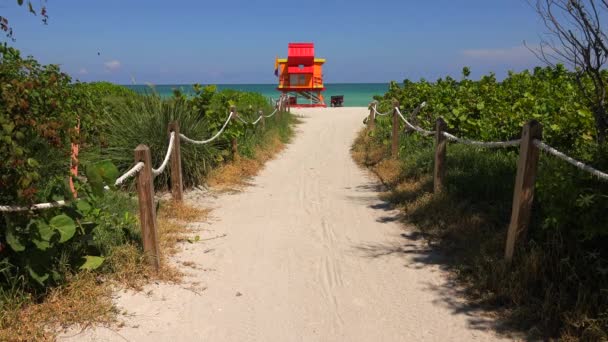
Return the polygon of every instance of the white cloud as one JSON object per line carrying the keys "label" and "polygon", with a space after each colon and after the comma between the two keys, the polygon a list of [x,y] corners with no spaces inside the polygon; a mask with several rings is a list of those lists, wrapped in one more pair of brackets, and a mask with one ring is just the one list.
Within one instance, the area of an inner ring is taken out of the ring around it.
{"label": "white cloud", "polygon": [[473,59],[488,61],[513,62],[518,62],[531,60],[535,58],[532,52],[524,45],[507,48],[481,49],[469,49],[461,51],[461,54],[466,57]]}
{"label": "white cloud", "polygon": [[85,68],[80,68],[78,72],[78,74],[82,75],[86,75],[88,74],[88,70]]}
{"label": "white cloud", "polygon": [[121,62],[117,60],[111,60],[104,63],[106,70],[111,71],[115,71],[121,68]]}

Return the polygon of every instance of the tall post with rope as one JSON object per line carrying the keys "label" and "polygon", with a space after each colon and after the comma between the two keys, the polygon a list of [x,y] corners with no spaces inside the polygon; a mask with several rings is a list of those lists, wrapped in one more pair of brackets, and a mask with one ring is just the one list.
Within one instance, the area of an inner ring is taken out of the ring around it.
{"label": "tall post with rope", "polygon": [[436,143],[435,149],[434,168],[434,178],[433,182],[434,188],[434,193],[437,194],[444,190],[444,184],[446,169],[445,162],[446,158],[447,140],[443,133],[447,130],[447,125],[443,118],[439,117],[436,121],[436,129],[435,133]]}
{"label": "tall post with rope", "polygon": [[150,150],[147,146],[142,144],[136,147],[134,151],[135,163],[143,162],[143,167],[139,172],[137,176],[137,188],[139,204],[140,221],[144,251],[146,260],[154,267],[157,272],[160,268],[160,250],[157,235],[156,208],[154,204],[154,191],[152,167]]}
{"label": "tall post with rope", "polygon": [[392,158],[397,159],[398,155],[399,145],[399,121],[398,113],[399,101],[397,100],[393,100],[392,105],[393,103],[393,107],[392,130],[392,146],[391,150]]}
{"label": "tall post with rope", "polygon": [[372,101],[369,105],[370,113],[368,119],[367,126],[369,131],[373,131],[375,128],[375,113],[377,105],[377,101]]}
{"label": "tall post with rope", "polygon": [[[238,142],[236,136],[232,138],[231,145],[232,155],[234,160],[236,160],[239,158],[238,149]],[[235,123],[238,119],[238,115],[237,111],[236,106],[232,106],[231,105],[230,110],[233,114],[232,119]]]}
{"label": "tall post with rope", "polygon": [[168,131],[169,137],[173,131],[176,138],[174,140],[174,144],[171,156],[170,162],[171,178],[170,176],[171,186],[171,192],[174,200],[179,201],[183,201],[183,185],[182,176],[181,153],[181,146],[179,137],[180,133],[179,125],[177,121],[172,121],[169,125]]}
{"label": "tall post with rope", "polygon": [[536,120],[532,120],[523,126],[521,138],[520,152],[517,169],[513,199],[511,219],[508,230],[505,251],[505,258],[507,262],[511,262],[513,257],[516,241],[524,238],[526,234],[530,219],[534,194],[534,188],[540,151],[534,142],[536,140],[540,141],[542,138],[542,126]]}

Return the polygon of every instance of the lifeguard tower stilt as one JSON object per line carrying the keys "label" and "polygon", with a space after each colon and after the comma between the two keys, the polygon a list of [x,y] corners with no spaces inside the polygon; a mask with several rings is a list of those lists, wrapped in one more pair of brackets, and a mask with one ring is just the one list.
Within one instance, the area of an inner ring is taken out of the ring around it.
{"label": "lifeguard tower stilt", "polygon": [[325,101],[322,93],[325,89],[323,82],[322,66],[325,62],[325,59],[314,57],[314,43],[289,43],[288,48],[288,59],[277,58],[275,62],[275,74],[279,79],[278,90],[289,97],[290,106],[295,107],[326,107]]}

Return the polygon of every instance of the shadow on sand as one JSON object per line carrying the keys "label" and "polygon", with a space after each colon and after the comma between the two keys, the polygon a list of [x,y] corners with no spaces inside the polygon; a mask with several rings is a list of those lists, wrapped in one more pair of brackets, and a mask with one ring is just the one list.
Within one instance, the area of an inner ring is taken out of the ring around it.
{"label": "shadow on sand", "polygon": [[466,288],[456,282],[454,274],[447,271],[453,270],[449,255],[443,253],[430,241],[426,235],[415,228],[394,205],[380,199],[379,195],[385,191],[385,186],[372,183],[367,183],[352,189],[358,193],[347,198],[381,213],[376,221],[381,223],[398,222],[403,224],[403,233],[396,236],[394,241],[389,244],[366,243],[353,246],[356,253],[362,257],[375,259],[387,257],[397,257],[403,259],[404,267],[420,270],[424,269],[439,270],[445,272],[445,281],[440,284],[420,283],[424,290],[433,292],[437,294],[437,299],[433,301],[433,305],[446,307],[455,315],[466,315],[468,327],[475,330],[496,332],[504,338],[526,339],[505,322],[499,319],[495,308],[485,305],[481,305],[467,300]]}

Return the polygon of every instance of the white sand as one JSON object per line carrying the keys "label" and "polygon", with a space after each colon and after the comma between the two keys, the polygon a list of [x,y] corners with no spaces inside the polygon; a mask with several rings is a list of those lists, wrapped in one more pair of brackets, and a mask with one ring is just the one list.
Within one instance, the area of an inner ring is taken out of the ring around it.
{"label": "white sand", "polygon": [[188,196],[190,201],[215,208],[211,222],[199,224],[201,239],[228,234],[224,237],[186,245],[177,261],[195,261],[198,269],[182,268],[191,274],[183,285],[152,284],[142,293],[119,293],[116,299],[117,305],[128,312],[123,328],[100,327],[64,336],[60,340],[88,341],[435,341],[498,340],[493,331],[494,322],[466,306],[441,269],[439,259],[415,233],[396,220],[398,215],[377,198],[377,181],[365,171],[357,167],[350,157],[350,147],[368,111],[364,108],[296,110],[306,117],[293,143],[275,160],[271,161],[243,192],[216,196],[192,191]]}

